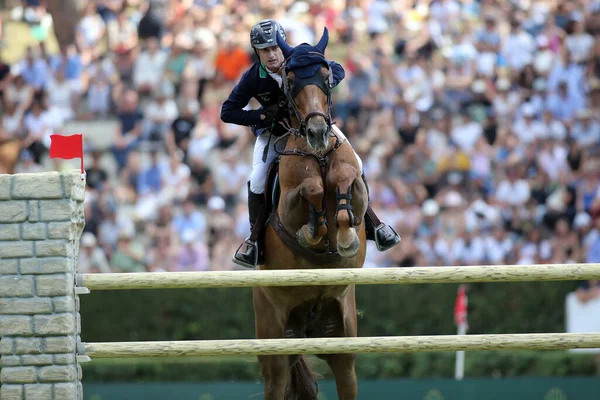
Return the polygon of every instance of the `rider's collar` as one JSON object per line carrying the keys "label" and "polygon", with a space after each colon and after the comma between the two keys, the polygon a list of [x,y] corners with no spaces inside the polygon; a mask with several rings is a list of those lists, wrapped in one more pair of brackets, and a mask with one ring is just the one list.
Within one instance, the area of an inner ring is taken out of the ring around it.
{"label": "rider's collar", "polygon": [[259,68],[259,74],[260,78],[267,78],[268,74],[268,71],[265,65],[261,62],[260,61]]}

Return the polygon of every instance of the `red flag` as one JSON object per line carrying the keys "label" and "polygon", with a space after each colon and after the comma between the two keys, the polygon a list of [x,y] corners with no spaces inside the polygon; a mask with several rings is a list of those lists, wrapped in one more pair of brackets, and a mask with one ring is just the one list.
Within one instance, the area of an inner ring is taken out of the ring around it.
{"label": "red flag", "polygon": [[466,289],[465,285],[460,285],[458,291],[454,311],[454,318],[456,325],[460,326],[461,325],[466,325],[467,321],[467,301]]}
{"label": "red flag", "polygon": [[66,159],[81,158],[81,173],[84,174],[83,161],[83,145],[82,134],[76,134],[68,136],[56,134],[50,135],[51,141],[49,152],[50,158],[59,158]]}
{"label": "red flag", "polygon": [[55,134],[51,134],[51,143],[49,152],[50,154],[50,158],[60,158],[64,159],[83,158],[83,151],[82,134],[76,134],[69,136]]}

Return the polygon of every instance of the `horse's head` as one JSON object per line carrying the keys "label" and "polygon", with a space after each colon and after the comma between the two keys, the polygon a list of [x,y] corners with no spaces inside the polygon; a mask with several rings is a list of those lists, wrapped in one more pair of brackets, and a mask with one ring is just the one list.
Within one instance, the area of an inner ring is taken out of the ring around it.
{"label": "horse's head", "polygon": [[300,125],[299,133],[307,138],[308,146],[320,152],[327,148],[331,126],[330,106],[331,102],[331,71],[324,56],[324,52],[328,42],[328,32],[326,27],[321,38],[316,46],[312,46],[305,43],[292,48],[280,35],[276,36],[278,43],[286,60],[282,74],[284,92],[292,110]]}

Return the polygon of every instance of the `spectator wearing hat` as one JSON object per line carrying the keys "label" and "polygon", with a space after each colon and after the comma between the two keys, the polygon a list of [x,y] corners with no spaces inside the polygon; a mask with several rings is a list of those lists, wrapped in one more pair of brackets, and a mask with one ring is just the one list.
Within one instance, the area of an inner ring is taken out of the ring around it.
{"label": "spectator wearing hat", "polygon": [[571,135],[580,146],[584,148],[589,147],[597,147],[600,142],[600,124],[593,118],[593,114],[591,110],[587,108],[583,108],[575,113],[575,122],[572,127]]}
{"label": "spectator wearing hat", "polygon": [[417,236],[422,237],[431,237],[438,233],[440,228],[440,221],[437,217],[440,211],[440,208],[437,202],[433,199],[428,199],[423,202],[421,209],[422,218],[419,226],[417,229]]}
{"label": "spectator wearing hat", "polygon": [[542,139],[553,140],[562,143],[566,139],[567,135],[567,131],[564,124],[559,120],[553,116],[552,112],[546,109],[544,110],[540,124],[543,129]]}
{"label": "spectator wearing hat", "polygon": [[108,273],[112,272],[109,265],[106,257],[102,249],[98,245],[95,234],[89,232],[83,232],[80,242],[80,250],[78,258],[78,272],[83,274],[92,273]]}
{"label": "spectator wearing hat", "polygon": [[504,77],[497,79],[496,86],[496,91],[492,100],[492,111],[498,123],[503,124],[509,123],[512,119],[521,102],[521,98],[517,90],[512,90],[512,85],[510,80]]}
{"label": "spectator wearing hat", "polygon": [[173,271],[204,271],[209,269],[209,263],[208,250],[206,244],[202,241],[197,241],[195,230],[185,230],[181,236],[181,245],[175,257],[175,262]]}
{"label": "spectator wearing hat", "polygon": [[116,272],[146,272],[146,251],[143,245],[134,238],[135,234],[134,229],[124,229],[120,232],[116,250],[110,259],[110,263],[115,273]]}
{"label": "spectator wearing hat", "polygon": [[520,113],[522,114],[522,118],[517,119],[513,126],[513,132],[519,139],[520,143],[527,144],[532,143],[544,136],[544,129],[542,123],[536,120],[535,113],[535,106],[530,103],[524,103],[520,109]]}

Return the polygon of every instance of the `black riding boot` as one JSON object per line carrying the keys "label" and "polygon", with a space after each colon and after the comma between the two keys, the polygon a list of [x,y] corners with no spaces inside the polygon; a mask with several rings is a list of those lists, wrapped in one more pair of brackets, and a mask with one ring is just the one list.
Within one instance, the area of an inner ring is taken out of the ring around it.
{"label": "black riding boot", "polygon": [[[397,245],[402,240],[392,227],[379,220],[371,206],[369,200],[369,206],[366,214],[365,215],[365,227],[367,240],[371,240],[375,241],[377,249],[382,252],[387,250]],[[368,192],[369,195],[369,190],[365,175],[363,172],[362,177]]]}
{"label": "black riding boot", "polygon": [[[253,268],[264,263],[264,239],[262,229],[264,228],[259,226],[255,228],[260,230],[256,241],[252,241],[249,236],[245,241],[238,249],[234,255],[233,260],[236,264],[249,268]],[[251,231],[254,231],[256,220],[261,209],[264,205],[264,194],[259,194],[253,193],[248,184],[248,200],[249,216]],[[241,249],[245,246],[245,249]]]}

